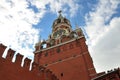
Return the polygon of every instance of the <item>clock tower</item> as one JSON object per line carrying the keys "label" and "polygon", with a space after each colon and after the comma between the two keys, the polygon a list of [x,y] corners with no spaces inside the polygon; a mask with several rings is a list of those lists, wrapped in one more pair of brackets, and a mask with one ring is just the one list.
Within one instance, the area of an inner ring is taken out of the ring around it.
{"label": "clock tower", "polygon": [[70,21],[63,17],[61,13],[61,11],[59,11],[59,16],[53,23],[52,27],[53,31],[52,29],[52,36],[51,34],[52,38],[56,39],[60,39],[63,35],[66,36],[67,36],[71,33],[69,32],[72,32],[71,25],[70,26]]}
{"label": "clock tower", "polygon": [[[38,64],[39,66],[43,66],[51,71],[52,71],[53,74],[56,75],[59,80],[89,80],[94,77],[96,76],[96,72],[94,67],[92,59],[89,53],[88,48],[85,42],[85,37],[81,29],[82,28],[77,28],[74,30],[72,30],[72,27],[69,20],[66,18],[62,16],[61,11],[59,11],[59,16],[54,21],[52,25],[52,32],[49,36],[47,40],[41,41],[43,42],[39,41],[35,46],[35,52],[34,50],[35,57],[34,62]],[[47,79],[47,74],[46,77]]]}

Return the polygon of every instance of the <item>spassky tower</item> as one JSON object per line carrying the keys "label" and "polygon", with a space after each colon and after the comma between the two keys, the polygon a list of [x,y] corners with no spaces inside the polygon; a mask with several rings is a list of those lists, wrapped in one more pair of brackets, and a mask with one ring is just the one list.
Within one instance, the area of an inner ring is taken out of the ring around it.
{"label": "spassky tower", "polygon": [[74,30],[72,30],[72,27],[69,20],[66,18],[62,16],[61,12],[60,10],[59,15],[54,21],[52,25],[52,32],[48,38],[48,39],[41,42],[40,40],[35,46],[35,52],[34,50],[35,57],[34,61],[40,66],[42,66],[50,70],[55,75],[56,75],[59,80],[89,80],[95,76],[96,74],[96,72],[93,63],[92,59],[89,53],[88,48],[85,42],[85,37],[81,29],[82,28],[78,28]]}

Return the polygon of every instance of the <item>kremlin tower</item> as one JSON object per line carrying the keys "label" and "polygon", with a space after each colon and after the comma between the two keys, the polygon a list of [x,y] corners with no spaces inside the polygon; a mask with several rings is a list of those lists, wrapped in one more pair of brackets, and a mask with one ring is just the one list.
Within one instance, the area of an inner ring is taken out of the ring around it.
{"label": "kremlin tower", "polygon": [[96,74],[96,72],[93,63],[92,59],[89,53],[88,48],[85,42],[85,37],[81,29],[82,28],[78,28],[74,30],[72,30],[72,27],[69,20],[66,18],[62,16],[61,12],[60,10],[58,18],[54,20],[53,24],[52,25],[52,32],[48,38],[48,39],[41,42],[41,41],[36,44],[35,46],[36,50],[34,51],[35,57],[34,61],[40,66],[44,66],[45,68],[49,69],[56,75],[59,80],[89,80],[95,76]]}

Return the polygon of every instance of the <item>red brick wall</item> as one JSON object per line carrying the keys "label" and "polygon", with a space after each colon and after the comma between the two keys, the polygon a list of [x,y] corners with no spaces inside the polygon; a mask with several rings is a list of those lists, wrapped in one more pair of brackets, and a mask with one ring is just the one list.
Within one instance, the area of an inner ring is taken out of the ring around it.
{"label": "red brick wall", "polygon": [[96,73],[95,69],[93,65],[93,62],[90,55],[88,51],[87,45],[85,43],[85,39],[83,36],[82,38],[74,40],[74,41],[58,46],[47,50],[41,51],[43,52],[36,53],[35,58],[35,62],[36,60],[38,64],[44,66],[48,69],[49,69],[61,80],[89,80],[94,77]]}
{"label": "red brick wall", "polygon": [[116,69],[108,71],[107,73],[103,72],[105,73],[99,73],[96,75],[98,76],[92,79],[93,80],[120,80],[120,68],[116,68]]}
{"label": "red brick wall", "polygon": [[58,80],[56,76],[49,70],[44,68],[44,67],[39,66],[35,63],[33,63],[33,66],[31,71],[29,71],[29,67],[30,67],[31,60],[27,58],[24,60],[24,64],[22,68],[21,66],[21,64],[23,57],[23,56],[19,54],[17,54],[16,59],[14,63],[13,64],[12,59],[14,55],[15,51],[11,49],[9,49],[7,54],[6,58],[2,58],[2,55],[4,51],[6,48],[7,47],[1,44],[0,45],[0,80],[46,80],[48,78],[50,80]]}

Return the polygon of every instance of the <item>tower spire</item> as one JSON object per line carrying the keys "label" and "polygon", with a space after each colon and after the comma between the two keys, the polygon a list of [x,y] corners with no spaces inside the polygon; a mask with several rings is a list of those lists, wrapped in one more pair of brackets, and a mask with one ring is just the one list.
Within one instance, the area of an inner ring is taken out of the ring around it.
{"label": "tower spire", "polygon": [[60,18],[64,17],[62,15],[62,10],[60,10],[58,11],[59,15],[59,19]]}

